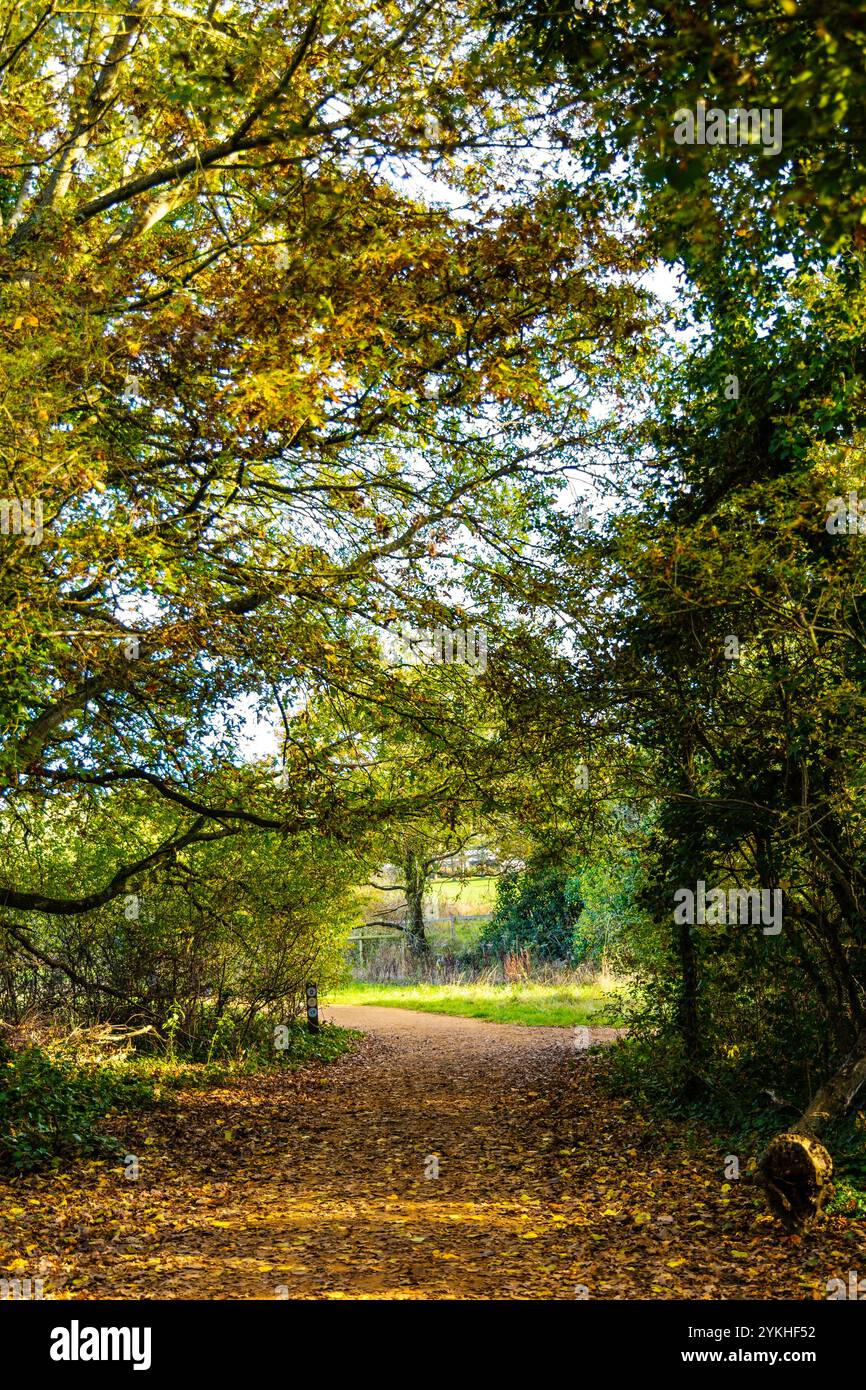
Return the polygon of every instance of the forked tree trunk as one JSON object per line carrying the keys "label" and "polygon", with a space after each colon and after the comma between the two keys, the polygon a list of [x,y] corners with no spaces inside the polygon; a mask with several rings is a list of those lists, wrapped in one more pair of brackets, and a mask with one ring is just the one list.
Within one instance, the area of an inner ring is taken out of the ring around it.
{"label": "forked tree trunk", "polygon": [[831,1182],[833,1167],[831,1156],[816,1137],[828,1124],[845,1113],[866,1080],[866,1028],[863,1028],[842,1065],[822,1086],[799,1121],[788,1130],[772,1140],[759,1161],[758,1176],[773,1212],[789,1230],[801,1230],[819,1215],[832,1190]]}
{"label": "forked tree trunk", "polygon": [[404,872],[406,881],[405,894],[407,905],[407,918],[404,928],[413,957],[422,957],[428,954],[430,949],[425,930],[423,910],[423,900],[427,885],[428,870],[423,860],[413,847],[407,846],[404,857]]}

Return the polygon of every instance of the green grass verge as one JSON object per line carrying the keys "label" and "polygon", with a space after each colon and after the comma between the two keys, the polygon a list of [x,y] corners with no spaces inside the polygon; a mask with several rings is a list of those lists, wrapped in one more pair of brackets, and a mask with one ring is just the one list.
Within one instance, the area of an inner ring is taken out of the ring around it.
{"label": "green grass verge", "polygon": [[617,1022],[606,1017],[602,1020],[598,1015],[610,998],[598,984],[441,985],[381,985],[357,982],[329,994],[326,1003],[352,1005],[381,1005],[449,1015],[478,1018],[499,1023],[513,1023],[529,1025],[565,1026]]}

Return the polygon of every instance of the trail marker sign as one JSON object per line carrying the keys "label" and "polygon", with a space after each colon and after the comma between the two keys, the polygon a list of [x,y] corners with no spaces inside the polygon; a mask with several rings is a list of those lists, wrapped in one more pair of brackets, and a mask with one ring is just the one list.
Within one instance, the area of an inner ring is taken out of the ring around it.
{"label": "trail marker sign", "polygon": [[312,982],[307,982],[306,987],[306,1006],[308,1030],[312,1033],[318,1033],[320,1028],[319,1021],[318,1001],[317,994],[317,985]]}

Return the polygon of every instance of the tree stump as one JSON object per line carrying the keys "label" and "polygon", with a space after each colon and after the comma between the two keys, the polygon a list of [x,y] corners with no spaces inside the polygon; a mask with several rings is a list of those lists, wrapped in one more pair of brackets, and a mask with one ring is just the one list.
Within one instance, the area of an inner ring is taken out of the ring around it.
{"label": "tree stump", "polygon": [[789,1231],[801,1231],[821,1213],[824,1204],[832,1193],[833,1164],[830,1154],[818,1140],[811,1136],[794,1132],[785,1132],[774,1137],[761,1158],[758,1167],[758,1176],[772,1211]]}

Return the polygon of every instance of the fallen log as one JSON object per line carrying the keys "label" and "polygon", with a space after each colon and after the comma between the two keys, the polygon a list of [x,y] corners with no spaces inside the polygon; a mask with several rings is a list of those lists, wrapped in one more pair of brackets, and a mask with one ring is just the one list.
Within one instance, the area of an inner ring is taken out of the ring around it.
{"label": "fallen log", "polygon": [[866,1028],[863,1028],[844,1062],[819,1090],[798,1122],[773,1138],[758,1162],[757,1177],[764,1190],[772,1212],[790,1231],[801,1231],[822,1214],[823,1207],[832,1193],[833,1159],[817,1136],[834,1120],[844,1115],[866,1080]]}

